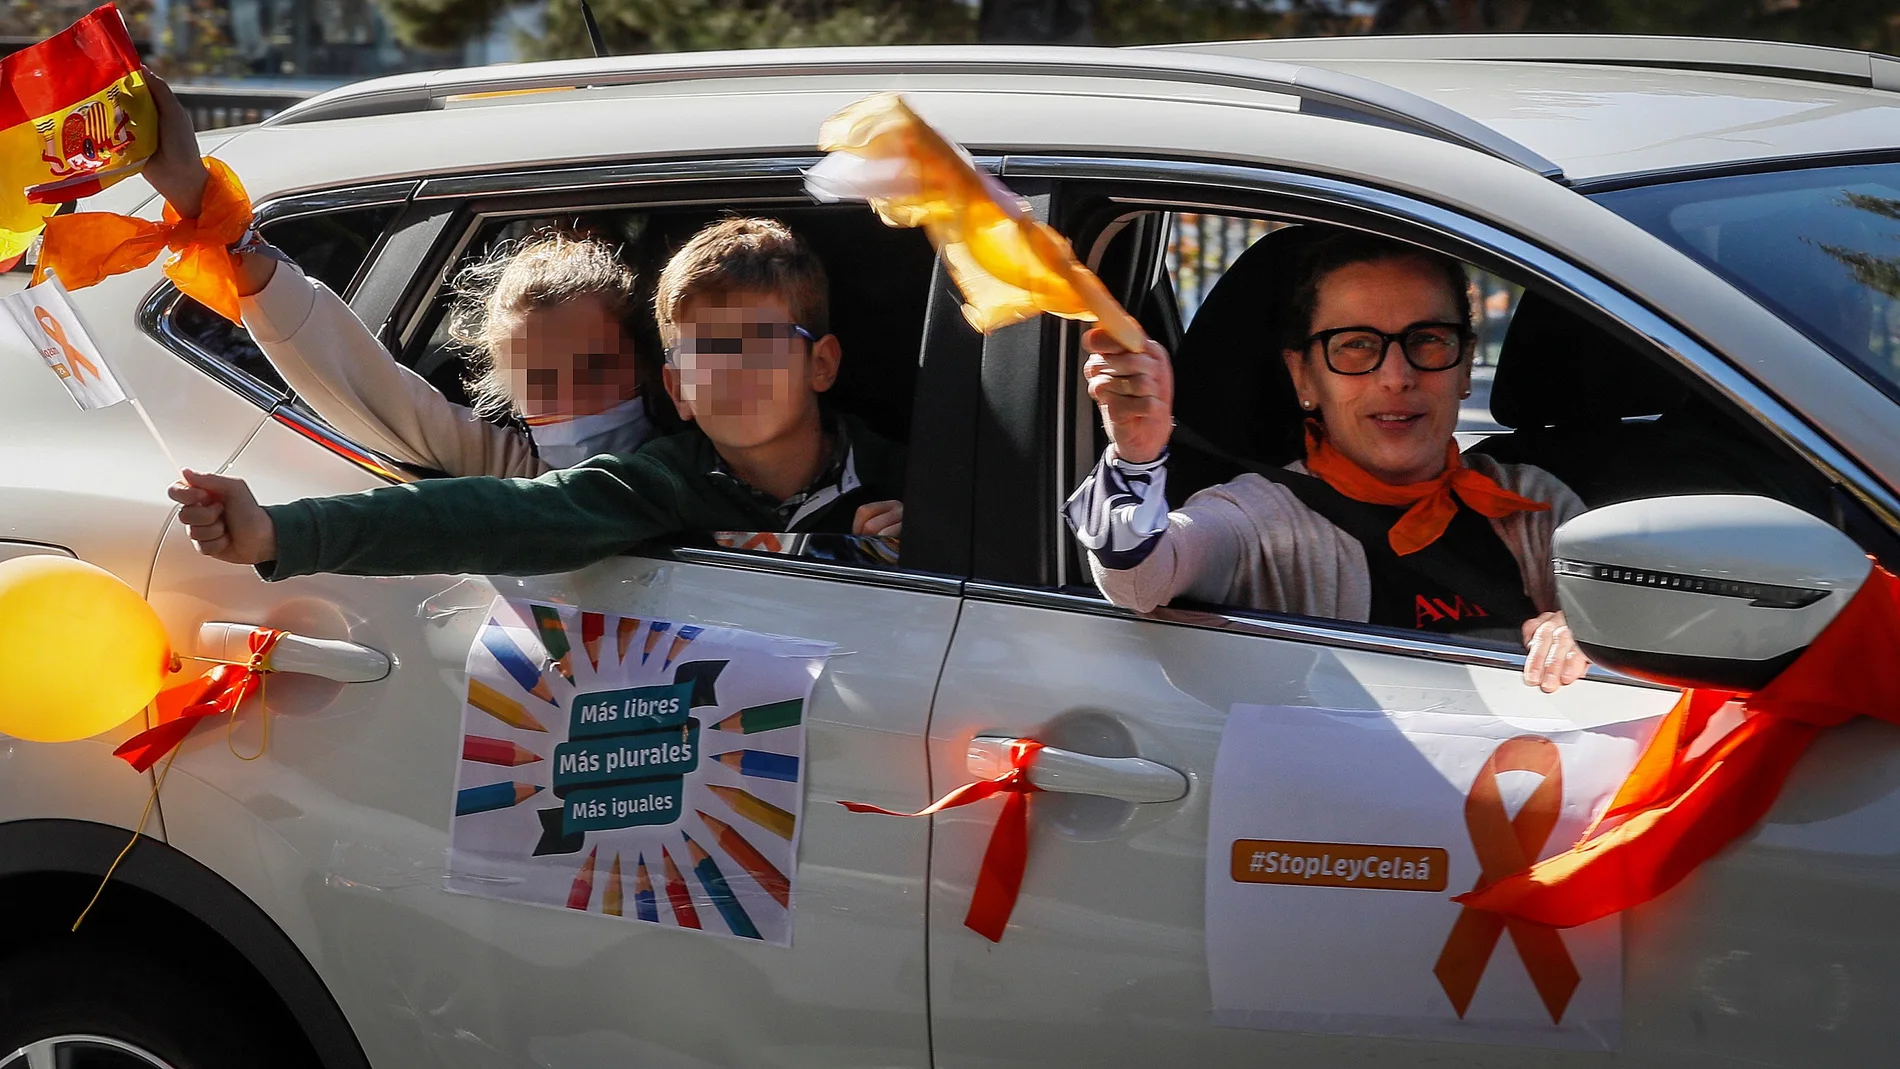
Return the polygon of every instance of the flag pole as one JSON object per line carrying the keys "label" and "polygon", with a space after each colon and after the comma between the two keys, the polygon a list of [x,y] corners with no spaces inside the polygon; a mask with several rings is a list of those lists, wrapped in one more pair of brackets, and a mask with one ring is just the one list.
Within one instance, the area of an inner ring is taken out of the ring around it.
{"label": "flag pole", "polygon": [[130,396],[128,400],[174,471],[182,471],[182,468],[137,396]]}

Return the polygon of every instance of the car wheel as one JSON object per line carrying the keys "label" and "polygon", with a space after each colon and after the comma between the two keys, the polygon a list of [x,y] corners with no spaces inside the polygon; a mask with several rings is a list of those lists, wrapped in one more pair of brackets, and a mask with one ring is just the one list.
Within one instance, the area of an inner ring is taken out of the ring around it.
{"label": "car wheel", "polygon": [[246,995],[216,981],[132,952],[79,944],[66,947],[39,947],[0,961],[0,1069],[246,1069],[291,1061],[287,1050],[301,1050],[300,1038],[258,1036]]}

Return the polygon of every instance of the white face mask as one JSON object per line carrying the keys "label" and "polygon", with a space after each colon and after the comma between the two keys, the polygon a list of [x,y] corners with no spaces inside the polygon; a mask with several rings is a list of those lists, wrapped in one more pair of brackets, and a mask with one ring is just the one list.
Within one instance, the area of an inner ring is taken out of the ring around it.
{"label": "white face mask", "polygon": [[635,452],[652,432],[643,398],[636,397],[604,411],[532,427],[533,440],[542,459],[555,468],[571,467],[591,457],[605,453],[628,454]]}

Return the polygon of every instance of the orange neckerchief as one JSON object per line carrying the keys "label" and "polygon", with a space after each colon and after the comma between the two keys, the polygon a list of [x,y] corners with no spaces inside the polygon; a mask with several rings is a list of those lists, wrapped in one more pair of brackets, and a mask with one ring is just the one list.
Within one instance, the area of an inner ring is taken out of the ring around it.
{"label": "orange neckerchief", "polygon": [[204,161],[210,173],[198,218],[182,219],[167,203],[163,224],[105,212],[78,212],[48,219],[35,281],[54,273],[69,290],[81,289],[109,277],[149,265],[166,247],[175,253],[163,269],[181,291],[235,324],[241,320],[235,260],[228,247],[245,235],[252,221],[252,204],[237,177],[224,162],[208,157]]}
{"label": "orange neckerchief", "polygon": [[1464,465],[1455,440],[1447,444],[1446,470],[1436,478],[1417,483],[1397,486],[1381,481],[1329,444],[1318,422],[1309,420],[1306,425],[1306,466],[1310,472],[1347,497],[1370,504],[1412,506],[1388,532],[1390,547],[1401,557],[1422,550],[1442,536],[1456,513],[1458,498],[1483,516],[1496,519],[1519,511],[1546,511],[1550,506],[1506,490],[1491,478]]}
{"label": "orange neckerchief", "polygon": [[1754,695],[1741,699],[1747,718],[1700,755],[1686,756],[1715,711],[1734,696],[1721,692],[1685,690],[1598,821],[1622,819],[1622,823],[1599,834],[1594,823],[1575,847],[1453,899],[1469,907],[1559,928],[1582,924],[1647,901],[1664,892],[1760,820],[1773,803],[1792,768],[1819,732],[1862,715],[1900,722],[1894,696],[1900,693],[1900,580],[1877,564],[1855,597],[1788,668]]}

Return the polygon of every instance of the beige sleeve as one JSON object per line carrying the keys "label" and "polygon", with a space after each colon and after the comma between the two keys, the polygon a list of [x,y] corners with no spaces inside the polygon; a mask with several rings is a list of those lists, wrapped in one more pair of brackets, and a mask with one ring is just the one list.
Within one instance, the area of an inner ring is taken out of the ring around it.
{"label": "beige sleeve", "polygon": [[341,298],[291,265],[280,264],[263,291],[241,300],[243,321],[256,343],[299,397],[344,436],[400,462],[441,470],[452,476],[481,475],[533,477],[548,470],[523,436],[479,418],[472,410],[452,403],[420,376],[395,361]]}
{"label": "beige sleeve", "polygon": [[1104,568],[1091,557],[1091,569],[1105,596],[1118,605],[1144,612],[1184,595],[1200,601],[1242,608],[1364,622],[1370,614],[1370,585],[1362,548],[1350,536],[1300,503],[1290,490],[1251,473],[1197,493],[1169,516],[1169,527],[1150,556],[1134,568],[1118,571]]}

